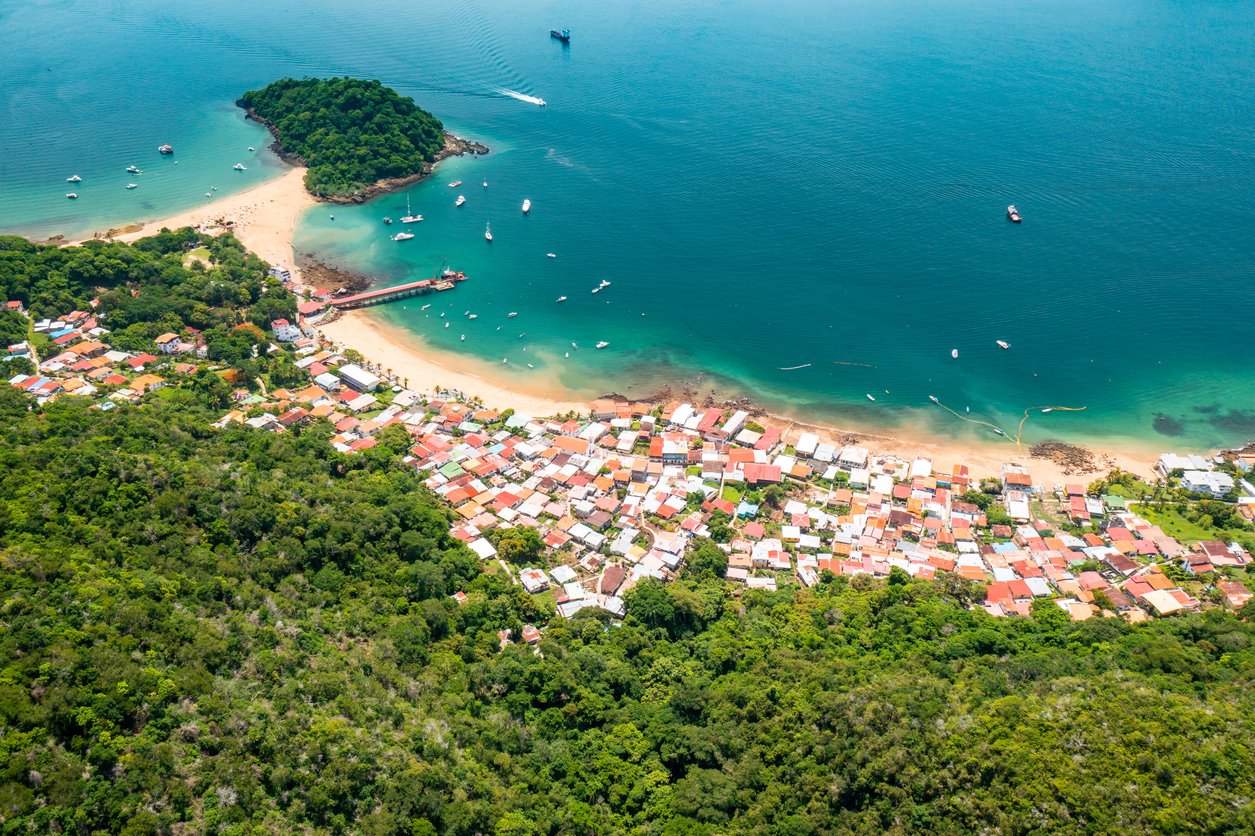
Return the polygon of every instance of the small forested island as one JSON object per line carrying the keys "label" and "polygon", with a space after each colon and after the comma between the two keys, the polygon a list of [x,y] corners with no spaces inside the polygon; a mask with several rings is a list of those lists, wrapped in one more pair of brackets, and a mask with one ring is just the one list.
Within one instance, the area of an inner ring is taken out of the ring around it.
{"label": "small forested island", "polygon": [[[294,295],[228,231],[215,237],[184,227],[127,245],[97,240],[61,248],[0,236],[0,338],[8,348],[0,402],[0,813],[4,834],[412,836],[734,836],[1249,833],[1255,831],[1255,602],[1133,623],[1111,616],[1075,621],[1050,599],[1035,599],[1028,614],[996,619],[979,606],[989,587],[943,570],[932,580],[914,579],[896,565],[885,578],[823,574],[811,588],[746,589],[728,582],[730,518],[713,515],[709,538],[695,536],[669,584],[645,576],[626,595],[626,615],[591,606],[559,618],[553,591],[530,595],[505,568],[547,566],[546,541],[532,524],[488,531],[498,558],[483,560],[464,539],[466,520],[414,468],[407,422],[380,426],[369,444],[345,453],[329,414],[290,407],[309,394],[311,369],[278,334],[298,312]],[[34,323],[62,317],[84,333],[72,346],[81,359],[55,363],[65,341]],[[508,410],[483,417],[485,439],[508,431]],[[778,509],[793,488],[770,486],[753,500]],[[362,358],[340,348],[313,355],[331,365]],[[197,344],[185,353],[162,352],[174,337]],[[385,386],[366,419],[397,397]]]}
{"label": "small forested island", "polygon": [[347,78],[320,79],[280,79],[262,89],[246,92],[238,103],[248,110],[248,115],[270,128],[276,139],[276,151],[285,158],[307,167],[304,184],[313,195],[337,202],[360,202],[379,193],[411,183],[431,172],[432,165],[441,158],[468,152],[487,153],[487,147],[449,135],[439,120],[406,97],[374,80]]}

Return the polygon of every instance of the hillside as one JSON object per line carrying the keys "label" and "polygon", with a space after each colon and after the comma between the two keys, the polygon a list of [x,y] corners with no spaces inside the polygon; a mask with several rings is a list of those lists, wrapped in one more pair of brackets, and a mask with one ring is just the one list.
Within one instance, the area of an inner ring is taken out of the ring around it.
{"label": "hillside", "polygon": [[245,93],[240,102],[272,129],[284,153],[298,157],[308,168],[304,183],[311,193],[325,197],[341,197],[357,193],[378,181],[407,178],[423,173],[445,146],[446,139],[441,122],[407,98],[376,81],[347,78],[325,79],[280,79],[261,89]]}

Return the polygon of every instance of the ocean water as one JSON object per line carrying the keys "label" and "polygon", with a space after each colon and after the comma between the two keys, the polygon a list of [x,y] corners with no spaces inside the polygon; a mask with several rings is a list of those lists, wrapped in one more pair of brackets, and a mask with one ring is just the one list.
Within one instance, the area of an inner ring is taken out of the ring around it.
{"label": "ocean water", "polygon": [[[431,348],[476,356],[522,387],[532,374],[576,389],[641,394],[666,384],[752,397],[776,410],[842,426],[1002,442],[980,419],[1013,433],[1027,407],[1071,407],[1032,417],[1023,436],[1146,449],[1202,449],[1255,438],[1255,367],[1248,354],[1255,202],[1255,134],[1251,133],[1255,5],[1062,0],[1026,5],[977,0],[881,2],[483,2],[218,4],[176,8],[146,0],[91,7],[53,1],[0,9],[4,119],[0,124],[0,229],[40,234],[84,232],[193,206],[213,184],[222,192],[271,175],[278,164],[261,150],[247,172],[230,171],[244,147],[265,140],[230,104],[242,92],[281,76],[348,74],[376,78],[412,96],[457,132],[492,146],[488,157],[447,161],[428,182],[364,206],[310,210],[297,230],[297,245],[393,284],[429,275],[446,263],[472,276],[453,293],[372,310]],[[408,242],[389,241],[407,199],[425,219]],[[128,162],[146,169],[140,190],[120,191]],[[178,174],[154,154],[160,142],[176,145]],[[63,198],[70,173],[83,175],[76,204]],[[551,26],[573,30],[569,47],[547,37]],[[429,315],[442,308],[456,321],[449,329]],[[1025,219],[1013,226],[1004,213],[1013,202]],[[547,100],[543,108],[503,91]]]}

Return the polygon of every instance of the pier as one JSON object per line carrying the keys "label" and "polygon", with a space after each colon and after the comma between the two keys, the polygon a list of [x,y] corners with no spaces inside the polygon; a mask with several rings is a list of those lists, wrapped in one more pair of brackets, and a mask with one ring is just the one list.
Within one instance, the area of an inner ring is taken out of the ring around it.
{"label": "pier", "polygon": [[438,279],[428,279],[388,288],[375,290],[331,300],[332,308],[339,310],[349,310],[392,301],[417,295],[422,295],[433,292],[454,289],[456,281],[463,281],[467,278],[463,273],[447,271]]}

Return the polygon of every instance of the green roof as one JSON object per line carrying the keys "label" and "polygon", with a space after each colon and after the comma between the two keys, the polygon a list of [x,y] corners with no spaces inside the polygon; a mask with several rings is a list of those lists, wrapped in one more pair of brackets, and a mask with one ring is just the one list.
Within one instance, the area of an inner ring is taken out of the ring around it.
{"label": "green roof", "polygon": [[465,473],[464,469],[456,462],[450,461],[441,466],[438,470],[444,476],[449,479],[455,478]]}
{"label": "green roof", "polygon": [[1103,495],[1102,499],[1105,505],[1110,508],[1114,508],[1123,509],[1127,508],[1127,499],[1123,496],[1115,494],[1111,494],[1109,495]]}

